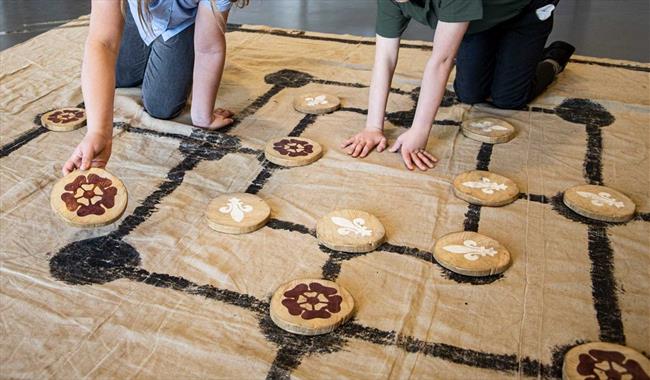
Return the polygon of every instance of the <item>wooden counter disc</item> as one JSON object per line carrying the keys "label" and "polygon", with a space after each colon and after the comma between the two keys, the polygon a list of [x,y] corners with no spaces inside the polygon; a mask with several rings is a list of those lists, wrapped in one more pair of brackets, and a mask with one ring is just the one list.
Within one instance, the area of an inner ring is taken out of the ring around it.
{"label": "wooden counter disc", "polygon": [[633,217],[636,207],[632,200],[620,192],[607,187],[594,185],[581,185],[570,188],[565,191],[563,199],[565,205],[575,212],[585,217],[597,220],[611,222],[624,222],[629,220]]}
{"label": "wooden counter disc", "polygon": [[444,267],[454,272],[469,276],[485,276],[492,275],[504,272],[510,265],[511,259],[509,251],[497,241],[484,235],[474,232],[456,232],[444,236],[437,240],[434,246],[434,256],[437,262]]}
{"label": "wooden counter disc", "polygon": [[628,347],[615,344],[600,342],[594,342],[581,345],[574,347],[565,354],[562,370],[562,380],[609,379],[647,380],[650,379],[650,361],[640,353]]}
{"label": "wooden counter disc", "polygon": [[504,143],[510,141],[515,136],[516,132],[515,128],[509,123],[503,120],[492,118],[479,118],[463,121],[461,129],[463,134],[467,137],[477,141],[494,144],[499,143]]}
{"label": "wooden counter disc", "polygon": [[346,209],[332,212],[328,214],[319,220],[316,227],[317,237],[320,243],[333,250],[354,253],[363,253],[372,251],[384,242],[385,236],[385,229],[379,220],[375,216],[363,211]]}
{"label": "wooden counter disc", "polygon": [[329,94],[321,93],[311,93],[307,94],[301,94],[294,99],[293,106],[296,111],[307,114],[323,114],[332,112],[336,110],[340,107],[340,99],[337,97]]}
{"label": "wooden counter disc", "polygon": [[321,279],[298,279],[282,285],[277,290],[272,297],[270,305],[270,316],[274,323],[282,329],[292,333],[304,335],[316,335],[331,332],[351,318],[354,308],[354,300],[347,290],[333,282]]}
{"label": "wooden counter disc", "polygon": [[53,131],[71,131],[83,127],[86,123],[86,116],[84,108],[69,107],[56,109],[43,114],[41,117],[41,124],[46,128]]}
{"label": "wooden counter disc", "polygon": [[209,204],[205,215],[208,225],[213,229],[220,232],[232,234],[240,234],[252,232],[264,226],[270,217],[271,210],[267,203],[259,197],[251,194],[243,193],[232,193],[222,195],[212,200]]}
{"label": "wooden counter disc", "polygon": [[98,168],[92,168],[86,171],[75,171],[62,178],[53,186],[50,199],[51,206],[55,213],[71,225],[79,227],[97,227],[110,224],[119,219],[125,210],[128,202],[128,196],[127,191],[122,181],[105,170]]}
{"label": "wooden counter disc", "polygon": [[265,156],[268,161],[281,166],[290,167],[302,166],[310,164],[318,160],[323,155],[322,147],[316,142],[312,140],[300,137],[284,137],[270,140],[265,147]]}
{"label": "wooden counter disc", "polygon": [[459,198],[473,204],[487,206],[502,206],[511,203],[518,198],[519,194],[518,186],[510,179],[494,173],[486,171],[473,170],[459,174],[453,181],[453,186],[454,194]]}

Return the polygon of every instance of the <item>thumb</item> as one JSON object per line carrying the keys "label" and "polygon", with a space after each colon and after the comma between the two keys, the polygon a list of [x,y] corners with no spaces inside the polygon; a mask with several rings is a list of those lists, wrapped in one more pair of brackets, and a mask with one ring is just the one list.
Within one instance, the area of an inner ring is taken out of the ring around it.
{"label": "thumb", "polygon": [[81,152],[82,155],[81,170],[87,170],[90,168],[93,157],[93,149],[91,145],[87,144],[82,147]]}
{"label": "thumb", "polygon": [[395,142],[389,149],[390,152],[394,153],[398,151],[402,144],[399,138]]}

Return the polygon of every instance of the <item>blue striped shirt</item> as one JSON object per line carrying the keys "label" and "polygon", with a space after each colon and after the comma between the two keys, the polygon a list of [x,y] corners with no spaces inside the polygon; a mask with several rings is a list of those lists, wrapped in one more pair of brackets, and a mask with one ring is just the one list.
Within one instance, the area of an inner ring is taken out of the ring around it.
{"label": "blue striped shirt", "polygon": [[[142,39],[146,45],[150,45],[154,40],[160,36],[166,41],[194,23],[196,18],[198,7],[203,6],[211,7],[211,0],[152,0],[149,5],[149,11],[151,18],[151,29],[143,25],[138,15],[138,0],[129,0],[128,3],[132,14]],[[232,4],[230,0],[214,0],[215,7],[218,11],[223,12],[229,10]]]}

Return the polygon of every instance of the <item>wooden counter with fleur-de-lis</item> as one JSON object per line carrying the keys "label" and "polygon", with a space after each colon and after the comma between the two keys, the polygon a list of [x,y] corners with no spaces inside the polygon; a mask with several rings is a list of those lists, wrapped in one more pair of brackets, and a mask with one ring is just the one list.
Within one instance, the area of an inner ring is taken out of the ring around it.
{"label": "wooden counter with fleur-de-lis", "polygon": [[464,120],[461,127],[462,133],[467,137],[480,142],[495,144],[509,142],[516,134],[516,130],[509,122],[494,118],[477,118],[477,119]]}
{"label": "wooden counter with fleur-de-lis", "polygon": [[562,380],[571,380],[600,379],[633,380],[650,380],[650,360],[639,352],[629,347],[605,342],[593,342],[576,346],[572,348],[565,354],[562,369]]}
{"label": "wooden counter with fleur-de-lis", "polygon": [[488,171],[472,170],[460,174],[454,179],[453,184],[454,194],[459,198],[469,203],[484,206],[502,206],[511,203],[519,197],[519,189],[515,182],[508,178]]}
{"label": "wooden counter with fleur-de-lis", "polygon": [[511,258],[509,251],[497,241],[487,236],[475,232],[467,231],[448,234],[438,239],[435,244],[433,251],[434,257],[439,264],[452,271],[461,274],[469,276],[485,276],[492,275],[504,272],[510,266]]}
{"label": "wooden counter with fleur-de-lis", "polygon": [[314,92],[299,95],[294,98],[293,106],[296,111],[307,114],[316,114],[316,115],[329,113],[335,111],[340,107],[341,103],[339,98],[331,94]]}
{"label": "wooden counter with fleur-de-lis", "polygon": [[244,193],[231,193],[229,194],[224,194],[212,200],[209,204],[205,215],[207,223],[215,231],[232,234],[242,234],[252,232],[264,226],[270,217],[271,210],[267,203],[262,199],[255,195]]}
{"label": "wooden counter with fleur-de-lis", "polygon": [[292,333],[304,335],[316,335],[331,332],[351,318],[354,311],[354,299],[346,289],[334,282],[322,279],[298,279],[281,285],[275,292],[270,303],[270,316],[274,323],[281,328]]}
{"label": "wooden counter with fleur-de-lis", "polygon": [[385,236],[385,230],[383,225],[375,216],[360,210],[345,209],[331,212],[320,219],[317,224],[316,230],[318,239],[320,243],[333,250],[354,253],[363,253],[372,251],[384,242]]}
{"label": "wooden counter with fleur-de-lis", "polygon": [[128,196],[127,191],[122,181],[104,169],[98,168],[92,168],[86,171],[75,171],[60,179],[52,188],[50,199],[51,206],[55,213],[71,225],[78,227],[97,227],[111,224],[121,217],[125,210],[128,202]]}
{"label": "wooden counter with fleur-de-lis", "polygon": [[604,186],[592,185],[581,185],[567,189],[564,194],[563,201],[565,205],[578,214],[592,219],[609,222],[624,222],[630,220],[634,215],[636,209],[636,205],[632,200],[622,193],[616,190]]}

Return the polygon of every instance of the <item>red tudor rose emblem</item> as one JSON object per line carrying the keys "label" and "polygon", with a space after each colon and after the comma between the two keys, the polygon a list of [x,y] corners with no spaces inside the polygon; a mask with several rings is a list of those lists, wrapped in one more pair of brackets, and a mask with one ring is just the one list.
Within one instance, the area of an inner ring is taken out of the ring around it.
{"label": "red tudor rose emblem", "polygon": [[273,147],[276,151],[283,155],[288,155],[289,157],[306,156],[313,152],[313,145],[303,140],[290,138],[291,139],[283,139],[275,143]]}
{"label": "red tudor rose emblem", "polygon": [[68,210],[72,212],[76,211],[77,215],[81,217],[93,214],[96,215],[101,215],[105,213],[105,209],[109,209],[113,207],[115,203],[115,197],[117,193],[117,188],[112,186],[111,180],[94,174],[89,174],[88,177],[81,175],[77,176],[73,182],[65,185],[64,189],[68,192],[62,194],[61,198],[65,203]]}
{"label": "red tudor rose emblem", "polygon": [[49,115],[48,115],[47,119],[52,122],[57,123],[66,123],[73,122],[79,120],[84,117],[84,111],[80,110],[61,109],[63,110],[58,110]]}
{"label": "red tudor rose emblem", "polygon": [[584,380],[650,380],[650,376],[646,373],[638,362],[631,359],[627,359],[621,352],[592,349],[588,351],[588,354],[583,354],[579,355],[579,363],[577,367],[577,371],[580,375],[587,376]]}
{"label": "red tudor rose emblem", "polygon": [[342,297],[336,294],[338,289],[325,286],[315,282],[313,282],[308,285],[303,283],[297,285],[292,289],[284,293],[284,298],[282,303],[291,315],[298,316],[306,320],[317,318],[325,319],[330,318],[333,313],[338,313],[341,309]]}

